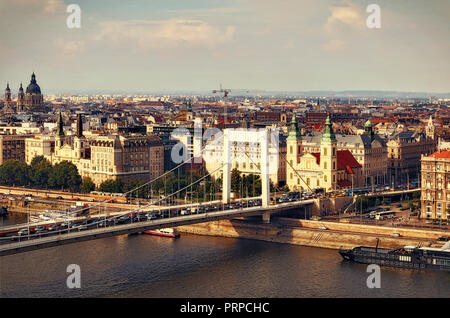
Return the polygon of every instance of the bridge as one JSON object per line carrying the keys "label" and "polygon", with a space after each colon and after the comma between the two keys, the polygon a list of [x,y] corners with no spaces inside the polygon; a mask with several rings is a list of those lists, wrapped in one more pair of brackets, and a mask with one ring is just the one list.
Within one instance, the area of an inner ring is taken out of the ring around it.
{"label": "bridge", "polygon": [[[272,163],[269,158],[269,148],[270,138],[266,129],[262,129],[243,133],[225,130],[223,137],[223,162],[216,170],[206,174],[197,180],[174,192],[141,206],[129,205],[129,209],[120,212],[112,211],[107,200],[91,205],[91,209],[95,208],[100,212],[90,219],[91,223],[85,218],[67,217],[64,221],[65,227],[33,234],[29,233],[31,228],[53,224],[59,222],[41,222],[34,224],[29,223],[0,229],[0,247],[0,256],[8,255],[45,248],[118,235],[139,233],[144,231],[241,217],[262,216],[263,222],[269,223],[271,214],[293,209],[303,208],[314,204],[314,200],[302,200],[284,203],[279,203],[275,200],[271,200],[269,173]],[[257,145],[259,152],[258,164],[244,151],[247,156],[260,171],[261,179],[261,196],[236,200],[231,199],[231,149],[232,145],[236,146],[236,141],[252,142]],[[204,180],[222,169],[222,199],[195,203],[172,205],[166,205],[168,199],[173,198],[179,194]],[[158,177],[127,192],[126,195],[133,197],[143,186],[150,186],[170,173],[183,165],[191,163],[192,158],[188,158],[177,166]],[[294,169],[300,179],[304,180]],[[156,220],[152,214],[158,215]],[[26,231],[20,234],[20,230]]]}
{"label": "bridge", "polygon": [[[66,227],[33,234],[29,233],[31,228],[53,224],[57,222],[41,222],[31,225],[30,223],[1,229],[0,234],[5,236],[0,238],[0,256],[2,256],[56,246],[118,235],[139,233],[144,231],[233,218],[261,215],[263,222],[270,223],[270,214],[307,206],[313,204],[315,200],[307,200],[284,203],[277,203],[271,200],[269,173],[271,166],[269,155],[269,150],[270,137],[267,129],[250,130],[245,133],[225,130],[223,136],[223,162],[218,168],[186,186],[163,197],[138,207],[130,205],[129,209],[125,211],[115,212],[108,211],[107,201],[89,206],[104,212],[96,214],[89,224],[81,219],[74,217],[68,217],[65,221]],[[231,152],[232,146],[236,146],[237,141],[251,143],[257,148],[259,157],[258,164],[243,151],[255,165],[259,167],[261,178],[261,197],[233,200],[231,196],[231,169],[232,165]],[[171,205],[166,205],[167,200],[201,182],[222,169],[222,199],[198,203]],[[126,193],[132,198],[143,186],[150,186],[184,164],[189,164],[193,158],[186,158],[182,163],[158,177]],[[153,212],[161,218],[155,219],[150,216]],[[6,235],[8,231],[14,233],[20,231],[11,236]],[[26,230],[24,235],[19,235],[21,230]]]}
{"label": "bridge", "polygon": [[[160,219],[136,221],[126,224],[116,224],[108,226],[102,217],[89,225],[95,228],[89,229],[81,230],[82,225],[65,230],[63,235],[60,231],[48,232],[44,238],[37,234],[29,235],[26,240],[17,242],[0,245],[0,256],[8,255],[67,244],[119,235],[140,233],[144,231],[207,222],[242,217],[247,217],[264,214],[267,219],[271,214],[295,208],[302,207],[312,204],[314,200],[305,200],[303,201],[284,203],[263,207],[259,206],[249,207],[242,207],[235,209],[224,210],[215,212],[207,212],[181,216],[174,216]],[[4,239],[12,240],[10,239],[21,240],[18,236],[3,238]],[[98,226],[104,224],[102,228]]]}

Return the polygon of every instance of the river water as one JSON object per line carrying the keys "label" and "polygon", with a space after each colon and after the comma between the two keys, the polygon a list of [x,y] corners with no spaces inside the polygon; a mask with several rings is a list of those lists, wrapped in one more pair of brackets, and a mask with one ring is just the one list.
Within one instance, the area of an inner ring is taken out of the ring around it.
{"label": "river water", "polygon": [[[143,235],[120,236],[45,249],[0,258],[0,297],[193,297],[450,297],[450,273],[388,268],[381,268],[381,289],[369,289],[366,284],[368,274],[365,265],[343,262],[336,250],[307,247],[242,239],[210,237],[182,234],[180,239],[173,239]],[[66,269],[69,264],[78,264],[81,270],[81,289],[69,289],[66,285],[67,274]]]}

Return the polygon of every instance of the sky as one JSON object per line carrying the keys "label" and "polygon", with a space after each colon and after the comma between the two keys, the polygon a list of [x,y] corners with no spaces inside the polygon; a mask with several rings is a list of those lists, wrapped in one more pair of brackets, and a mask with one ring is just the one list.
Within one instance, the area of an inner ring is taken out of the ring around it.
{"label": "sky", "polygon": [[[21,82],[27,86],[34,71],[43,92],[111,91],[130,92],[212,91],[222,84],[224,88],[278,91],[343,90],[378,90],[441,93],[450,93],[450,0],[188,0],[69,0],[0,0],[0,88],[9,82],[14,95]],[[66,21],[70,14],[65,11],[69,4],[77,4],[81,9],[81,28],[68,28]],[[381,28],[368,28],[366,22],[371,13],[366,11],[369,4],[377,4],[380,8]]]}

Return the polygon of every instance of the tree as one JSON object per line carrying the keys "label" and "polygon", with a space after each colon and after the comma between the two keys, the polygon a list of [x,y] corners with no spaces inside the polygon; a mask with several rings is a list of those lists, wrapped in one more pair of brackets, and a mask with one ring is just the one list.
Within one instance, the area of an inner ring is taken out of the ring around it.
{"label": "tree", "polygon": [[60,188],[64,190],[64,188],[68,188],[72,191],[78,190],[82,182],[81,177],[78,172],[77,167],[72,163],[68,161],[62,161],[54,166],[50,174],[49,179],[49,186],[56,188]]}
{"label": "tree", "polygon": [[30,166],[33,167],[40,163],[42,161],[47,160],[44,156],[40,155],[42,156],[36,156],[33,158]]}
{"label": "tree", "polygon": [[32,185],[43,188],[48,186],[49,177],[53,169],[53,168],[50,162],[42,156],[37,156],[32,160],[30,168],[30,177]]}
{"label": "tree", "polygon": [[240,191],[240,187],[241,177],[239,172],[235,167],[231,172],[231,191],[235,193],[239,193]]}
{"label": "tree", "polygon": [[80,189],[82,193],[90,193],[90,192],[95,190],[95,184],[90,177],[85,177],[87,178],[84,178],[81,184]]}
{"label": "tree", "polygon": [[123,193],[124,191],[124,184],[122,180],[123,179],[118,178],[116,179],[110,179],[105,181],[100,184],[99,189],[102,192],[119,193]]}
{"label": "tree", "polygon": [[30,184],[30,169],[26,163],[15,160],[6,160],[0,167],[0,184],[11,186],[22,186]]}

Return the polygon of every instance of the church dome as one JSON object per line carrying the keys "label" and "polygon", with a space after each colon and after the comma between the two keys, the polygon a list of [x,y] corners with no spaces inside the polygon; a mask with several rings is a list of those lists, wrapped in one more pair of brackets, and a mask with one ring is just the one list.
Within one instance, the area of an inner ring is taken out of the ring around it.
{"label": "church dome", "polygon": [[41,94],[41,91],[39,86],[36,81],[34,72],[31,77],[31,81],[29,85],[27,86],[26,93],[29,94]]}

